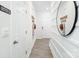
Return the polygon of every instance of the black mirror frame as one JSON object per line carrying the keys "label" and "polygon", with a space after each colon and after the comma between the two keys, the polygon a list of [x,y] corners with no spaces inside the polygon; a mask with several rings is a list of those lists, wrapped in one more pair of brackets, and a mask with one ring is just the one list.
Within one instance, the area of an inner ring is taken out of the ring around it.
{"label": "black mirror frame", "polygon": [[[75,8],[75,20],[73,26],[71,30],[68,34],[64,35],[62,35],[58,28],[58,25],[57,28],[58,30],[61,35],[65,37],[69,35],[74,31],[76,24],[78,16],[78,9],[77,5],[75,1],[73,1]],[[60,5],[62,1],[61,1],[58,7],[57,11],[56,20],[56,25],[57,23],[57,18]]]}

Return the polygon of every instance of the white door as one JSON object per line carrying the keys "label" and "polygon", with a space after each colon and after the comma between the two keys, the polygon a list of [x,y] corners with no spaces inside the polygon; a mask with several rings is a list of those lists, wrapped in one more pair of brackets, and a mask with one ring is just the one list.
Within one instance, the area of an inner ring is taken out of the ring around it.
{"label": "white door", "polygon": [[6,58],[4,57],[9,57],[9,50],[10,44],[9,46],[10,38],[10,15],[9,15],[5,13],[0,11],[0,59],[2,57]]}
{"label": "white door", "polygon": [[11,50],[10,48],[11,52],[10,50],[11,54],[11,57],[20,57],[18,58],[23,57],[27,57],[27,46],[28,42],[27,39],[28,41],[27,32],[28,34],[27,27],[27,19],[28,21],[26,13],[23,11],[18,10],[20,9],[16,9],[12,11],[12,35],[11,46]]}

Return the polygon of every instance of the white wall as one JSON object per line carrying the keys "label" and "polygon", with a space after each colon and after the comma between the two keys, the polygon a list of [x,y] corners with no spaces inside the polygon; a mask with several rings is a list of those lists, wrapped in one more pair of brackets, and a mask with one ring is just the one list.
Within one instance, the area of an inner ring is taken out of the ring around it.
{"label": "white wall", "polygon": [[42,23],[40,18],[42,17],[38,16],[36,22],[37,27],[36,28],[36,37],[37,39],[41,39],[43,35],[41,34],[43,33],[42,30]]}
{"label": "white wall", "polygon": [[[17,58],[24,57],[29,57],[30,54],[34,43],[35,41],[35,39],[32,39],[32,18],[31,17],[32,13],[34,13],[32,10],[33,6],[32,8],[32,3],[31,2],[19,1],[21,2],[17,1],[10,1],[12,2],[6,1],[8,2],[2,1],[4,2],[0,2],[0,4],[11,10],[11,15],[9,15],[5,13],[0,11],[0,57],[19,57]],[[15,41],[19,42],[18,43],[14,45],[13,42]]]}
{"label": "white wall", "polygon": [[[10,48],[9,50],[10,37],[10,16],[12,15],[9,15],[1,11],[0,12],[0,57],[9,57],[10,53],[9,52]],[[0,4],[4,6],[9,9],[10,9],[10,2],[0,2]]]}
{"label": "white wall", "polygon": [[[49,12],[43,12],[41,13],[40,13],[37,19],[37,26],[36,33],[37,33],[36,37],[37,39],[46,38],[50,38],[50,31],[48,30],[51,30],[51,26],[52,22],[51,15]],[[42,28],[43,26],[43,30]]]}
{"label": "white wall", "polygon": [[[67,57],[65,58],[70,57],[79,57],[79,52],[78,54],[79,50],[79,32],[78,34],[79,30],[79,24],[78,26],[79,21],[79,17],[78,19],[75,30],[71,33],[73,34],[71,34],[67,37],[64,37],[60,35],[57,29],[56,24],[52,27],[52,31],[51,38],[49,45],[52,52],[55,58],[56,57],[60,57],[62,58],[65,57],[63,58]],[[79,11],[79,7],[78,10]],[[53,9],[53,8],[52,7],[52,9]],[[53,14],[53,13],[52,12],[52,14]],[[54,52],[53,53],[53,51],[54,51]],[[78,12],[78,13],[79,13],[79,12]]]}
{"label": "white wall", "polygon": [[[32,38],[32,17],[31,19],[32,11],[32,7],[33,9],[32,4],[31,2],[27,2],[21,1],[23,2],[18,2],[14,1],[16,2],[12,2],[11,6],[12,4],[12,29],[11,27],[12,31],[12,35],[11,46],[12,44],[11,51],[12,49],[11,53],[11,57],[29,57],[30,54],[34,43],[34,40]],[[18,45],[17,43],[14,47],[13,42],[14,41],[16,41],[14,40],[18,41]]]}

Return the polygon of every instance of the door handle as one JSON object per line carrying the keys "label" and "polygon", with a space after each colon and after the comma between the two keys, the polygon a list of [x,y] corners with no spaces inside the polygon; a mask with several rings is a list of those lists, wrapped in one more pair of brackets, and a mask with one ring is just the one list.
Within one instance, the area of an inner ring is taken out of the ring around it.
{"label": "door handle", "polygon": [[14,45],[18,43],[19,42],[15,40],[13,43]]}

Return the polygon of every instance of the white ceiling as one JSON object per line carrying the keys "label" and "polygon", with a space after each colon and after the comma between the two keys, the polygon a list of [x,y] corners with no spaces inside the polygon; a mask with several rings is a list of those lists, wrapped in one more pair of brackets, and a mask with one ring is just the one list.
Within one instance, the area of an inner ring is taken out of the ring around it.
{"label": "white ceiling", "polygon": [[48,11],[48,10],[51,6],[51,3],[53,2],[49,1],[34,1],[32,2],[35,9],[35,11],[37,14],[42,13]]}

